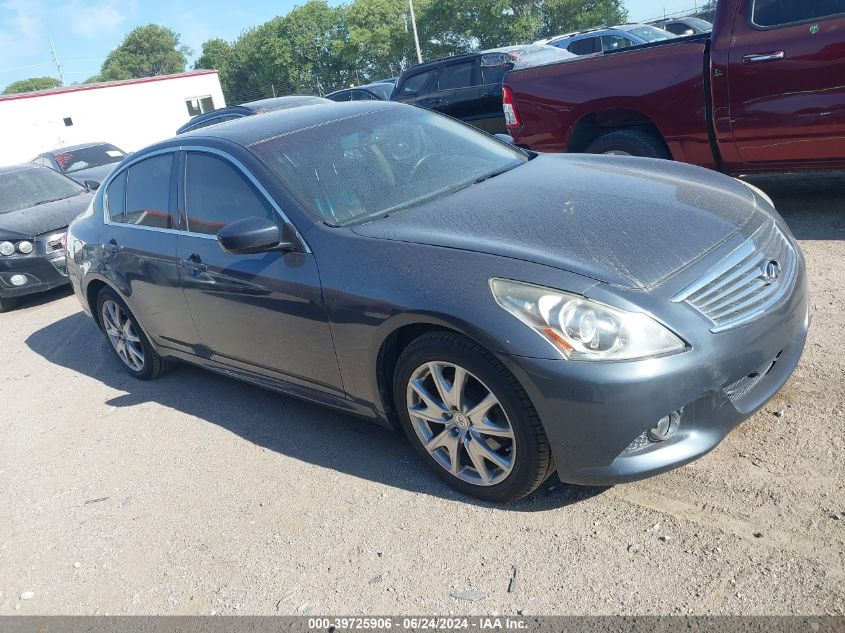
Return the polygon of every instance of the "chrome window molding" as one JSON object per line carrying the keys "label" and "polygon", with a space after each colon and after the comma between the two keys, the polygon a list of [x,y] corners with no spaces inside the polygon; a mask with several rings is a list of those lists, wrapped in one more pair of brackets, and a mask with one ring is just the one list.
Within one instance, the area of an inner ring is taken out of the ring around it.
{"label": "chrome window molding", "polygon": [[[205,239],[217,240],[216,235],[197,233],[179,229],[170,229],[122,223],[111,222],[108,206],[108,187],[115,178],[137,163],[155,156],[170,153],[176,154],[180,152],[200,152],[219,156],[242,173],[257,190],[270,204],[281,219],[293,229],[297,238],[302,245],[306,253],[313,253],[296,226],[284,212],[261,183],[242,162],[227,152],[211,147],[195,145],[186,145],[161,149],[140,156],[129,162],[120,169],[112,172],[102,185],[103,191],[103,220],[106,225],[125,227],[155,232],[172,233]],[[187,170],[183,171],[182,177],[187,178]],[[182,186],[184,191],[186,185],[183,179]]]}

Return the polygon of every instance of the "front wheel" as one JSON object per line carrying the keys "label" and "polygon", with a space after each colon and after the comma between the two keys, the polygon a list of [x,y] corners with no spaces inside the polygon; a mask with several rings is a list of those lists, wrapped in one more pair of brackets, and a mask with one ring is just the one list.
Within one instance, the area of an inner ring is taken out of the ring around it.
{"label": "front wheel", "polygon": [[395,401],[401,423],[415,450],[435,473],[461,492],[489,501],[513,502],[529,494],[542,484],[555,469],[547,438],[533,405],[517,381],[496,357],[469,339],[455,333],[437,332],[419,337],[405,349],[398,361],[394,382]]}
{"label": "front wheel", "polygon": [[661,139],[646,131],[637,129],[619,129],[607,133],[592,142],[586,149],[586,153],[644,157],[666,159],[671,159],[671,155]]}

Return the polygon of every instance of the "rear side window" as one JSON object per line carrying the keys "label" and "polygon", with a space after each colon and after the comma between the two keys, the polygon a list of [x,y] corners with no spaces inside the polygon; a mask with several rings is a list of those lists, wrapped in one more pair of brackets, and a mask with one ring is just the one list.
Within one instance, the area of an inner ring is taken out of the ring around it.
{"label": "rear side window", "polygon": [[587,38],[573,42],[569,45],[568,50],[572,53],[578,55],[583,55],[597,52],[596,45],[598,38],[592,37],[591,38]]}
{"label": "rear side window", "polygon": [[126,169],[126,206],[125,223],[141,226],[168,229],[174,228],[172,214],[170,189],[173,154],[168,153],[143,160]]}
{"label": "rear side window", "polygon": [[126,173],[125,170],[111,182],[106,191],[106,203],[110,222],[123,223],[125,219],[125,195]]}
{"label": "rear side window", "polygon": [[435,69],[432,69],[427,71],[414,75],[406,79],[402,86],[399,96],[414,96],[420,93],[428,83]]}
{"label": "rear side window", "polygon": [[443,70],[438,80],[437,87],[438,91],[452,90],[474,86],[473,75],[475,60],[468,60],[463,62],[446,65]]}
{"label": "rear side window", "polygon": [[763,27],[773,27],[787,25],[793,23],[823,19],[835,15],[845,13],[845,0],[777,0],[754,0],[752,11],[752,21],[755,25]]}
{"label": "rear side window", "polygon": [[344,102],[352,100],[352,94],[349,90],[330,97],[330,99],[336,102]]}
{"label": "rear side window", "polygon": [[214,235],[223,227],[235,221],[251,217],[276,219],[276,212],[265,196],[260,193],[241,171],[222,158],[211,154],[193,152],[188,154],[186,164],[185,187],[187,230],[194,233]]}

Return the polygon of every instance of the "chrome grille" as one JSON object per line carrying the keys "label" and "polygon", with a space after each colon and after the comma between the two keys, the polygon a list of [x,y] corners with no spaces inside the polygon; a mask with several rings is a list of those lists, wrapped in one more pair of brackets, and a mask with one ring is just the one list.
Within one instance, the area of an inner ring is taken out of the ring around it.
{"label": "chrome grille", "polygon": [[774,222],[770,221],[757,230],[753,235],[697,281],[672,299],[676,302],[685,301],[713,322],[712,332],[720,332],[735,328],[760,318],[783,299],[793,287],[797,269],[797,257],[793,247]]}

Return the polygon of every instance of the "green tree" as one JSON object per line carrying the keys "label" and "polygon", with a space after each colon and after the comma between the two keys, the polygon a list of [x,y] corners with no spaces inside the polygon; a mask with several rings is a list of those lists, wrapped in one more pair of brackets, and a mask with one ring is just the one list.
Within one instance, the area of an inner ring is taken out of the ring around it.
{"label": "green tree", "polygon": [[37,77],[16,81],[8,85],[3,92],[4,95],[23,93],[60,87],[62,83],[54,77],[45,76],[43,77]]}
{"label": "green tree", "polygon": [[149,24],[132,30],[125,38],[121,44],[108,55],[101,68],[100,77],[106,81],[163,75],[184,72],[186,67],[187,58],[191,53],[190,49],[180,43],[180,36],[172,30],[156,24]]}
{"label": "green tree", "polygon": [[232,52],[232,48],[230,44],[224,40],[219,38],[215,38],[207,41],[202,44],[202,51],[200,55],[196,60],[194,64],[194,69],[212,69],[224,72],[229,63]]}
{"label": "green tree", "polygon": [[620,0],[544,0],[541,11],[540,29],[537,33],[537,37],[547,37],[566,32],[604,25],[609,26],[626,23],[628,15],[627,11]]}

